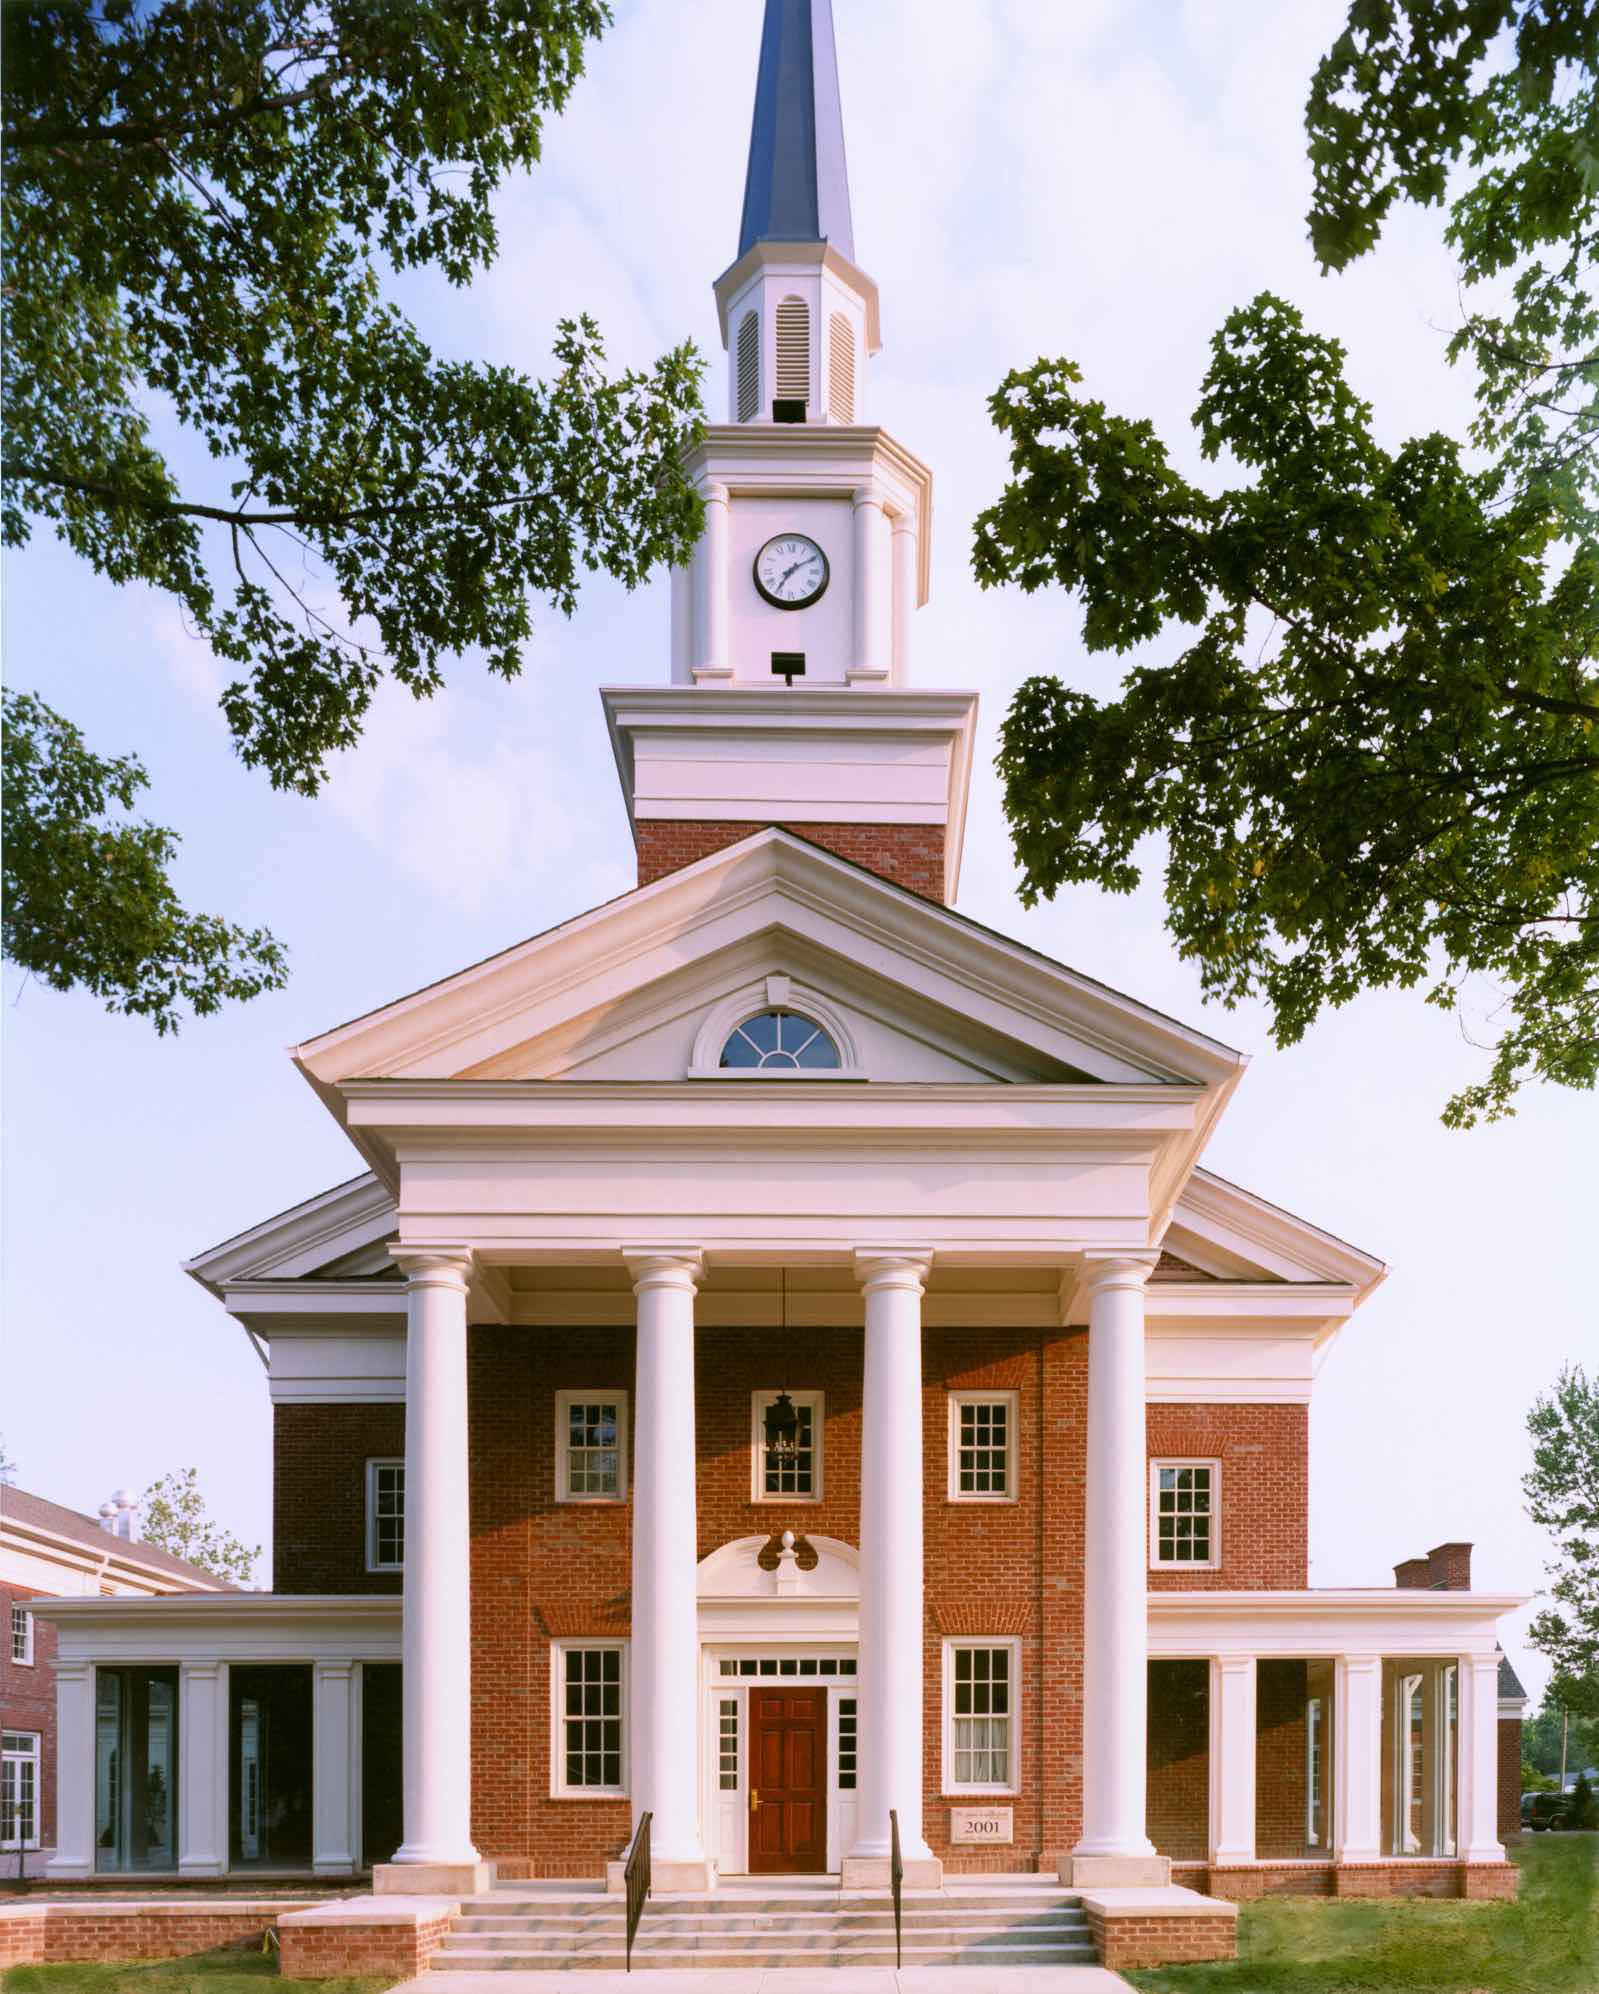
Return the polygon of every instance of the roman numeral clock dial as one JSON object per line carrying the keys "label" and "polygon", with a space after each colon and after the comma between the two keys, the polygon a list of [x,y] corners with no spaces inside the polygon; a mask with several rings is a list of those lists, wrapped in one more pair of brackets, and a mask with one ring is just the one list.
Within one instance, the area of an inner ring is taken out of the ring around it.
{"label": "roman numeral clock dial", "polygon": [[778,608],[788,610],[802,609],[819,600],[829,584],[829,562],[819,545],[806,534],[790,533],[770,538],[755,555],[754,581],[761,598]]}

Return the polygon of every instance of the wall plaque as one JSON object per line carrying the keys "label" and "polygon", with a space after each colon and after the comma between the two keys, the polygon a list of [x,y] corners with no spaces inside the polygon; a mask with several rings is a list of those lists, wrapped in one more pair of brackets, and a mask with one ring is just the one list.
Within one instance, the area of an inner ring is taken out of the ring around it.
{"label": "wall plaque", "polygon": [[1011,1807],[957,1806],[950,1809],[950,1841],[955,1845],[1010,1844],[1013,1839],[1013,1811]]}

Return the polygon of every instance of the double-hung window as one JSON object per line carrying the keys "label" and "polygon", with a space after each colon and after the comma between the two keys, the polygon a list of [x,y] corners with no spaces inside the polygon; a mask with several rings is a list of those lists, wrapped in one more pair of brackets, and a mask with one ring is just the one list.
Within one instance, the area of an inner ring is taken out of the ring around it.
{"label": "double-hung window", "polygon": [[405,1491],[405,1466],[401,1459],[371,1459],[367,1463],[366,1525],[366,1567],[369,1572],[399,1572],[404,1567]]}
{"label": "double-hung window", "polygon": [[557,1797],[614,1797],[626,1793],[625,1760],[626,1669],[624,1648],[616,1643],[557,1642],[552,1648],[552,1685],[554,1693],[553,1791]]}
{"label": "double-hung window", "polygon": [[563,1502],[616,1502],[625,1498],[627,1485],[627,1394],[611,1389],[561,1391],[556,1398],[556,1500]]}
{"label": "double-hung window", "polygon": [[952,1392],[949,1402],[949,1498],[956,1501],[1008,1501],[1016,1498],[1018,1395],[1015,1391]]}
{"label": "double-hung window", "polygon": [[25,1732],[5,1732],[0,1740],[0,1847],[10,1850],[36,1849],[39,1845],[39,1813],[41,1750],[40,1734]]}
{"label": "double-hung window", "polygon": [[1198,1460],[1155,1460],[1151,1464],[1150,1562],[1152,1567],[1216,1569],[1220,1563],[1219,1520],[1220,1462]]}
{"label": "double-hung window", "polygon": [[797,1422],[792,1440],[784,1449],[772,1448],[768,1443],[766,1417],[780,1397],[779,1389],[757,1391],[752,1397],[753,1501],[818,1501],[822,1494],[824,1400],[821,1392],[795,1390],[787,1393]]}
{"label": "double-hung window", "polygon": [[21,1604],[13,1602],[11,1608],[11,1660],[15,1665],[30,1666],[34,1665],[34,1617],[31,1611]]}
{"label": "double-hung window", "polygon": [[1019,1737],[1019,1645],[1016,1640],[947,1640],[944,1653],[944,1781],[946,1793],[1008,1793],[1017,1790]]}

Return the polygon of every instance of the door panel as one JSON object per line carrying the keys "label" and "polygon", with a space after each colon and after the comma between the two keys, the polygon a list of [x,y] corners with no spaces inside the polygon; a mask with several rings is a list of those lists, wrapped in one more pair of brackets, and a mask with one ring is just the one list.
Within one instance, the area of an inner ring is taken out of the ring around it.
{"label": "door panel", "polygon": [[749,1868],[752,1873],[821,1873],[826,1869],[825,1689],[753,1689],[750,1698],[750,1823]]}

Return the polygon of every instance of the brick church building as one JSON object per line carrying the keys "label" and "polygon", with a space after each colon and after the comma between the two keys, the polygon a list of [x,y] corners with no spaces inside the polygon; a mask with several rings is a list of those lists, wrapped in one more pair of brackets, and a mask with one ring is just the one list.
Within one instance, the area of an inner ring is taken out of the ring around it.
{"label": "brick church building", "polygon": [[767,0],[738,254],[714,286],[728,358],[725,409],[690,454],[707,521],[691,566],[673,575],[669,647],[657,682],[606,687],[601,700],[638,853],[637,890],[295,1048],[294,1061],[358,1154],[362,1174],[199,1255],[188,1269],[261,1347],[276,1434],[272,1592],[61,1604],[59,1877],[123,1873],[141,1865],[107,1801],[108,1779],[140,1779],[152,1686],[177,1698],[177,1872],[374,1874],[377,1894],[462,1900],[501,1880],[611,1877],[647,1811],[657,1892],[713,1892],[742,1877],[835,1877],[842,1892],[885,1886],[895,1814],[910,1887],[946,1890],[968,1873],[1041,1875],[1104,1906],[1227,1906],[1259,1892],[1503,1894],[1514,1886],[1497,1826],[1498,1618],[1520,1601],[1428,1582],[1357,1591],[1307,1587],[1309,1403],[1327,1351],[1385,1274],[1379,1260],[1202,1165],[1246,1065],[1239,1052],[955,912],[978,695],[917,686],[912,637],[928,592],[932,471],[867,416],[867,371],[881,343],[877,286],[855,257],[828,0]]}

